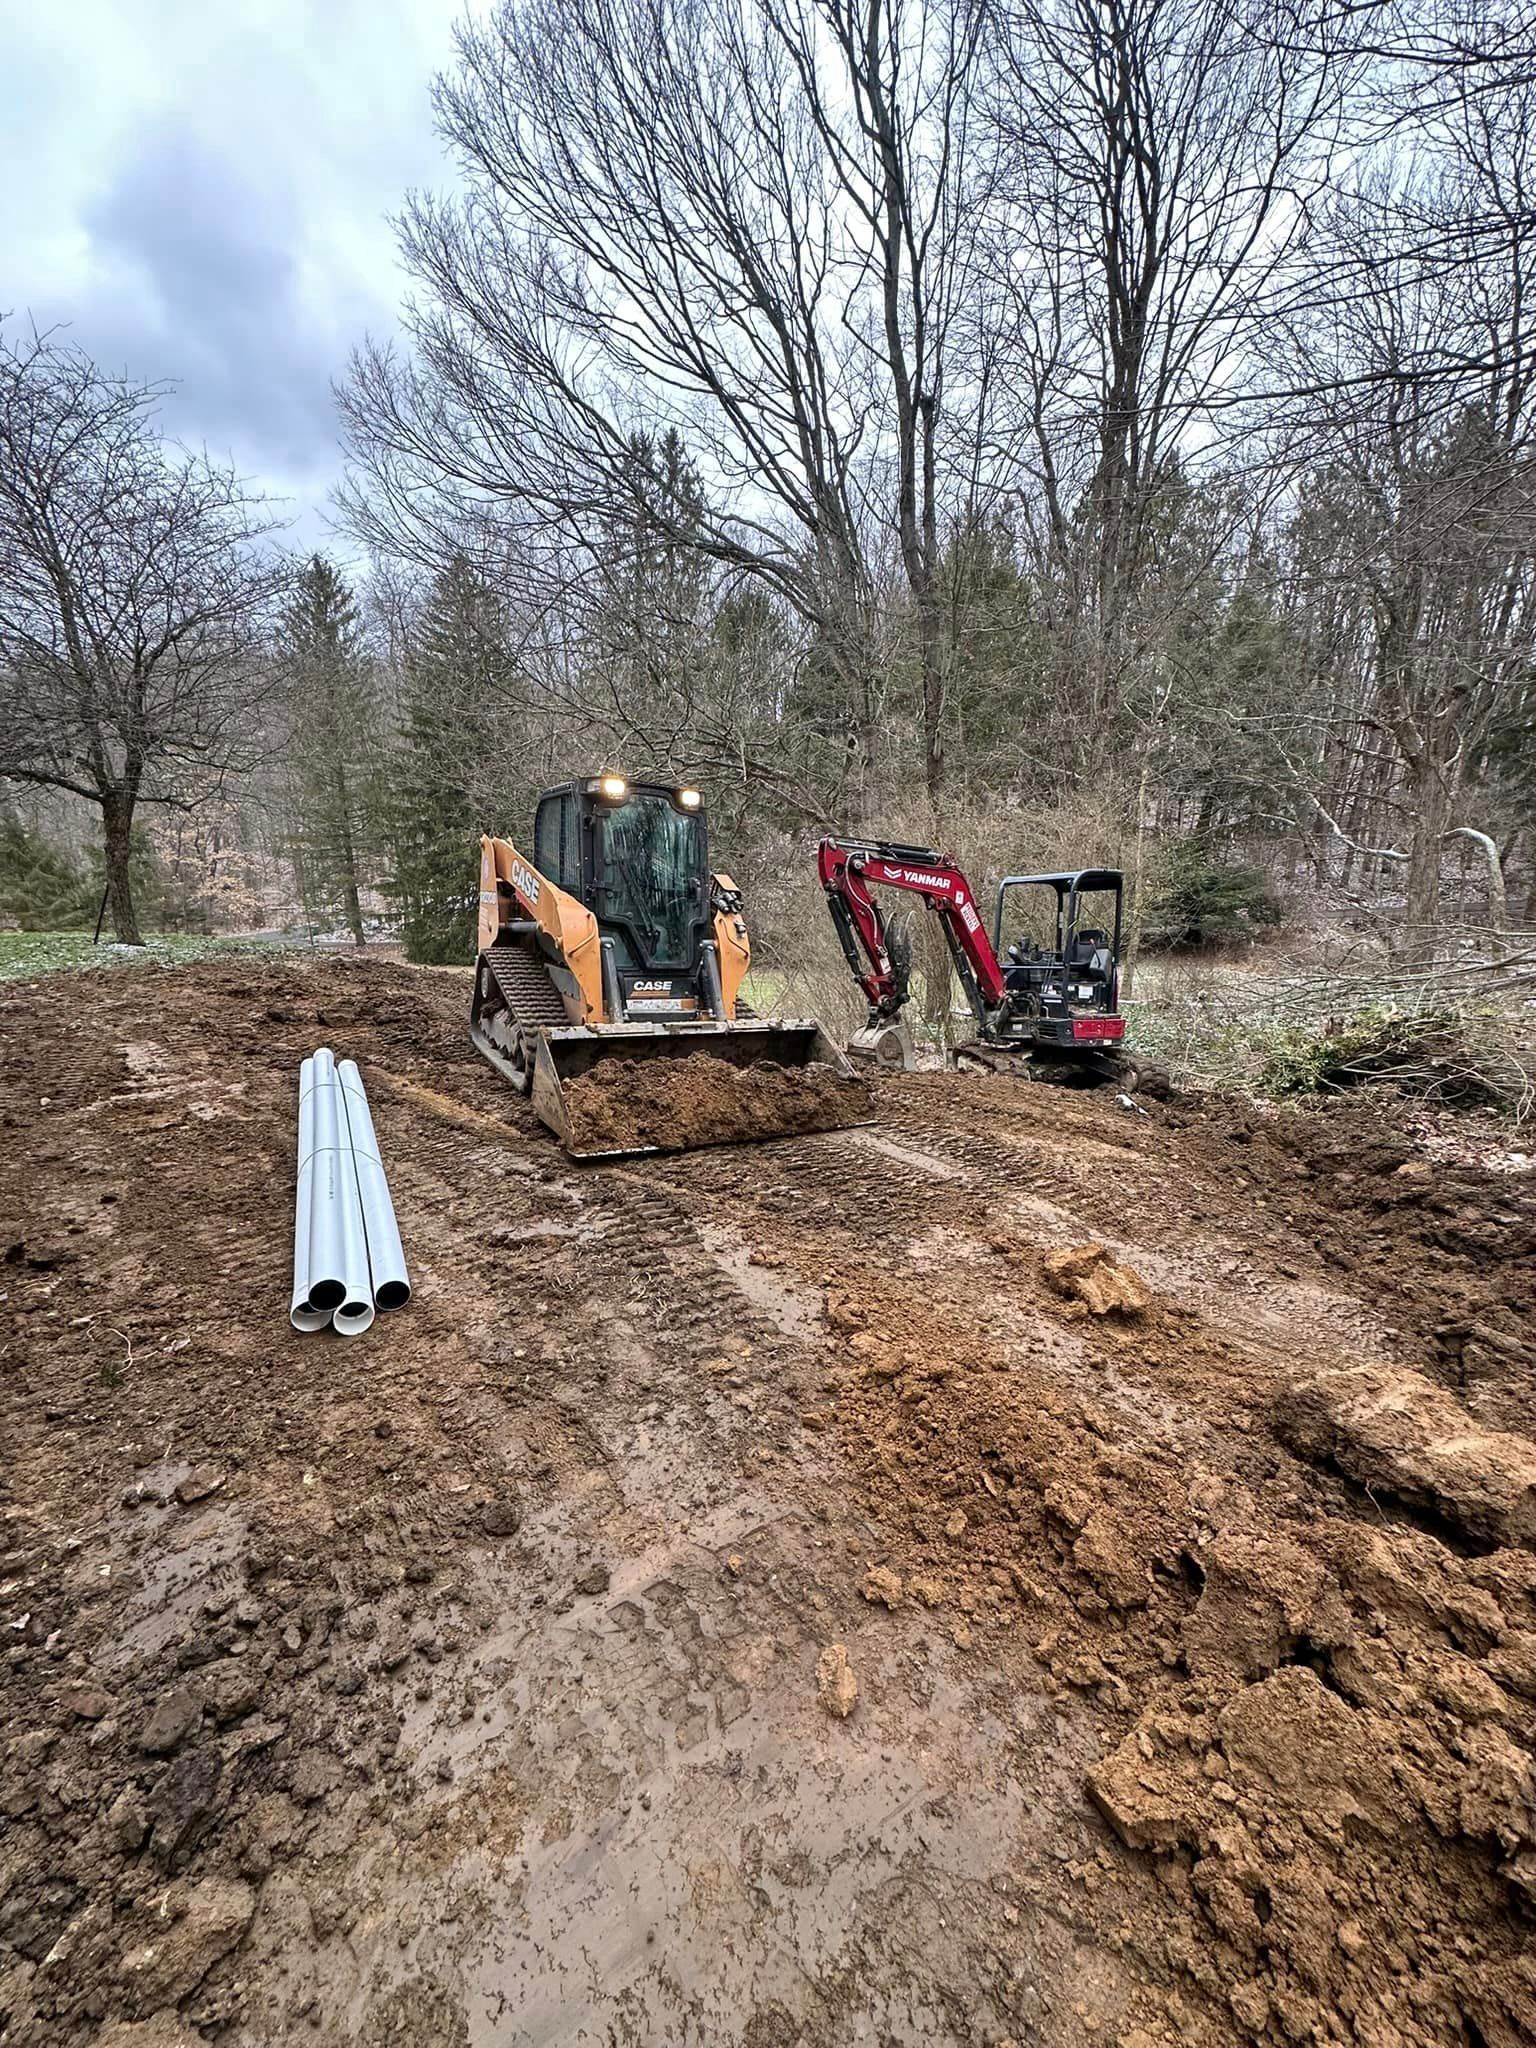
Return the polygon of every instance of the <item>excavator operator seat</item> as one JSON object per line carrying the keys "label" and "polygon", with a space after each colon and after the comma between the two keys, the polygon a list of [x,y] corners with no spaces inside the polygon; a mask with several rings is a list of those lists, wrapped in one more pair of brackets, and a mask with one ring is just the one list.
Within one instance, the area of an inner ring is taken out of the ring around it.
{"label": "excavator operator seat", "polygon": [[1070,941],[1067,952],[1067,965],[1074,972],[1102,975],[1107,972],[1109,963],[1109,942],[1106,932],[1096,928],[1081,928]]}

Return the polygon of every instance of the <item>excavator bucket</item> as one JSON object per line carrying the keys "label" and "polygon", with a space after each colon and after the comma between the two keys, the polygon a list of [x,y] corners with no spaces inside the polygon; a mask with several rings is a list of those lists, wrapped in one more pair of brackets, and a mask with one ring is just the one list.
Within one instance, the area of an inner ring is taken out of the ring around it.
{"label": "excavator bucket", "polygon": [[572,1156],[587,1159],[681,1150],[845,1127],[870,1120],[869,1091],[815,1020],[754,1019],[682,1029],[640,1024],[546,1029],[540,1032],[530,1093],[534,1110]]}

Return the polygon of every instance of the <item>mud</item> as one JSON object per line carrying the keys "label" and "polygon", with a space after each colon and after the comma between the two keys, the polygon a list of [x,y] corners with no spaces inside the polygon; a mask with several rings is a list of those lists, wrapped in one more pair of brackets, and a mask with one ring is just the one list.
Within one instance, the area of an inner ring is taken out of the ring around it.
{"label": "mud", "polygon": [[[877,1082],[875,1127],[610,1166],[574,1166],[466,1042],[464,978],[323,957],[50,981],[0,994],[0,1397],[8,1456],[0,1467],[0,2037],[19,2044],[384,2043],[1105,2044],[1341,2042],[1503,2048],[1534,2033],[1536,1565],[1527,1519],[1535,1210],[1530,1176],[1442,1162],[1431,1131],[1360,1106],[1273,1118],[1176,1100],[1143,1116],[1002,1076]],[[321,1041],[362,1061],[418,1292],[353,1342],[295,1336],[286,1325],[296,1065]],[[1098,1316],[1048,1283],[1048,1254],[1088,1244],[1141,1279],[1144,1307]]]}
{"label": "mud", "polygon": [[597,1070],[563,1086],[569,1124],[569,1149],[579,1155],[608,1152],[677,1151],[699,1146],[764,1139],[846,1127],[870,1116],[869,1090],[863,1082],[846,1079],[822,1064],[790,1069],[765,1059],[740,1067],[701,1051],[683,1059],[604,1060]]}

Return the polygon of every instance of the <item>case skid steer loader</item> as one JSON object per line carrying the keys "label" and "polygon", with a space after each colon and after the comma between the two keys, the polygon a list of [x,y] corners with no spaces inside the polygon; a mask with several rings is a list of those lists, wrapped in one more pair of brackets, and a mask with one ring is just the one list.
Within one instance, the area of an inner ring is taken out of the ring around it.
{"label": "case skid steer loader", "polygon": [[814,1019],[757,1018],[739,998],[752,955],[739,893],[728,875],[710,873],[701,793],[606,774],[549,788],[537,803],[532,861],[504,838],[482,837],[477,960],[470,1031],[478,1048],[519,1089],[572,1156],[600,1158],[846,1126],[867,1114],[869,1097],[847,1060]]}

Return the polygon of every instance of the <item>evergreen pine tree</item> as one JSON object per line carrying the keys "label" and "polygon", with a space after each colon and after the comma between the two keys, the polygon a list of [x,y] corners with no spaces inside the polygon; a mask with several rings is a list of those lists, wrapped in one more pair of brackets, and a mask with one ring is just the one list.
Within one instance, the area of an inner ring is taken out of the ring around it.
{"label": "evergreen pine tree", "polygon": [[387,818],[391,866],[385,889],[398,903],[407,958],[431,964],[471,961],[475,954],[480,834],[499,822],[485,817],[476,790],[494,775],[493,750],[507,751],[507,736],[496,732],[491,709],[505,663],[499,608],[493,592],[466,559],[458,556],[436,579],[406,658],[401,688],[399,743],[391,765]]}
{"label": "evergreen pine tree", "polygon": [[333,564],[317,553],[302,573],[281,625],[280,652],[286,679],[290,719],[288,770],[291,849],[307,910],[328,920],[340,917],[359,945],[364,943],[361,891],[366,886],[371,846],[370,789],[376,724],[373,668],[363,647],[358,607],[349,588]]}

